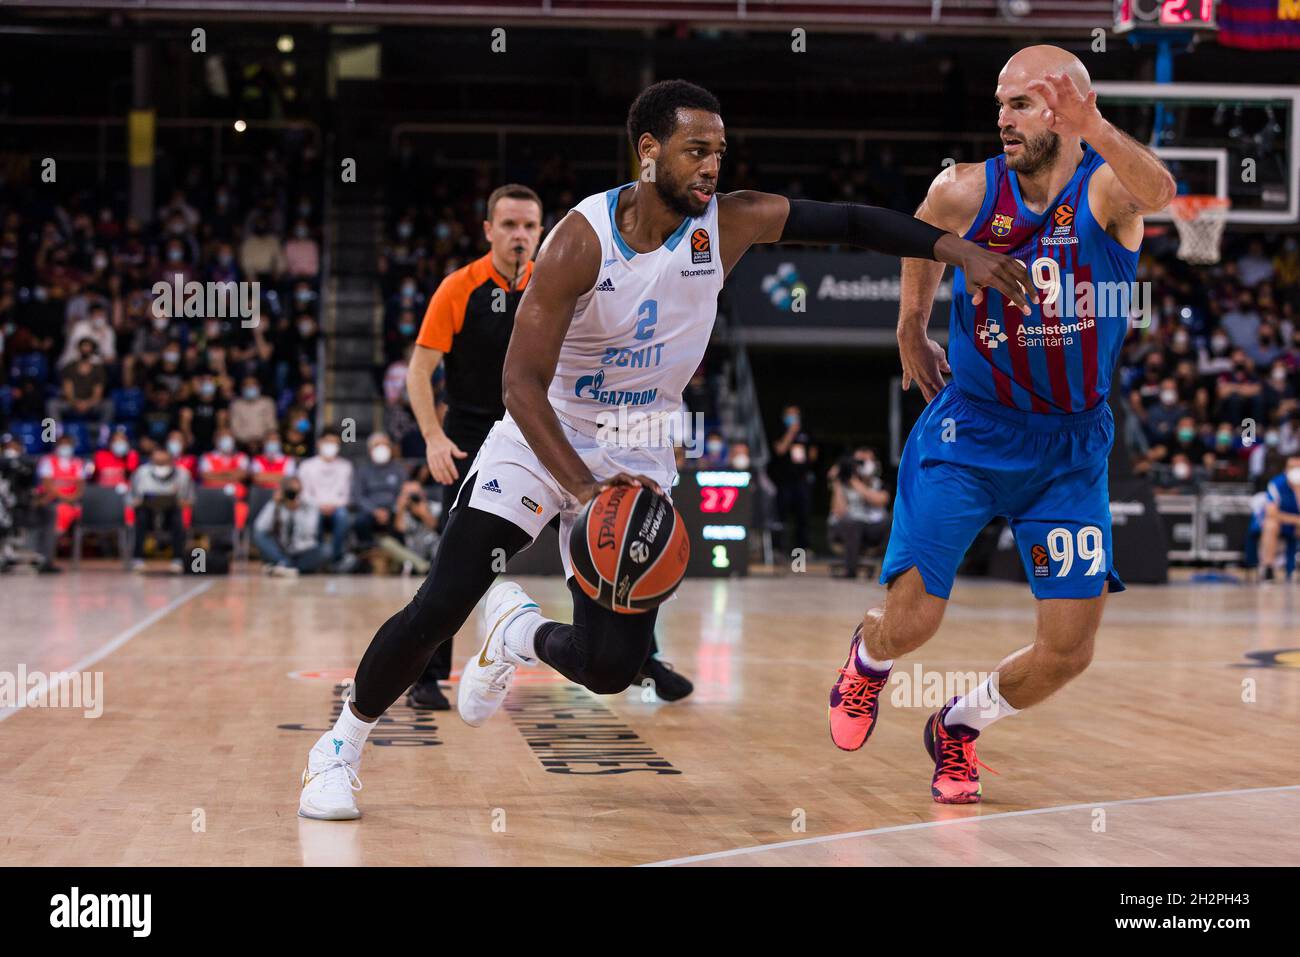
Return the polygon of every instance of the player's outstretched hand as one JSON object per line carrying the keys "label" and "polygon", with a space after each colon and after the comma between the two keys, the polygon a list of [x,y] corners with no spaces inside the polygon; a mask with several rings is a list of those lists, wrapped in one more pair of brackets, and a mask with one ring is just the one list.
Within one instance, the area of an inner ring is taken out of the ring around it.
{"label": "player's outstretched hand", "polygon": [[652,479],[644,475],[621,472],[609,478],[591,483],[584,487],[576,496],[580,504],[584,504],[608,488],[617,485],[641,485],[652,490],[657,494],[664,494],[661,487]]}
{"label": "player's outstretched hand", "polygon": [[1096,132],[1103,121],[1097,106],[1097,96],[1095,91],[1081,92],[1073,79],[1062,73],[1051,73],[1041,79],[1032,81],[1027,85],[1027,89],[1042,96],[1045,106],[1040,115],[1050,130],[1064,136],[1079,136],[1087,140]]}
{"label": "player's outstretched hand", "polygon": [[916,382],[926,402],[931,401],[945,386],[943,374],[951,371],[943,348],[927,336],[923,327],[901,324],[898,331],[901,364],[903,370],[902,389],[908,390],[912,382]]}
{"label": "player's outstretched hand", "polygon": [[458,474],[454,459],[466,459],[467,453],[462,450],[444,434],[426,441],[426,458],[432,478],[440,484],[449,485],[455,482]]}
{"label": "player's outstretched hand", "polygon": [[967,242],[962,257],[962,267],[966,275],[967,286],[973,290],[972,302],[977,305],[983,301],[985,288],[990,286],[998,290],[1025,315],[1032,313],[1028,302],[1038,303],[1039,299],[1035,288],[1023,263],[1012,257],[991,252],[973,243]]}

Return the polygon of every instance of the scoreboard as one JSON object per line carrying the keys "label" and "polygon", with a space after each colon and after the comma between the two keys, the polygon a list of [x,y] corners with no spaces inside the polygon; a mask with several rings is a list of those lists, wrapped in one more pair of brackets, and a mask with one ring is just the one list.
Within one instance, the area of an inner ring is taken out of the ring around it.
{"label": "scoreboard", "polygon": [[749,551],[748,541],[753,511],[753,474],[749,471],[723,470],[702,470],[682,472],[672,494],[674,505],[684,521],[691,543],[691,554],[687,569],[687,577],[721,577],[748,575]]}
{"label": "scoreboard", "polygon": [[1217,30],[1216,14],[1217,0],[1116,0],[1114,29],[1117,34],[1137,29],[1157,31],[1164,30]]}

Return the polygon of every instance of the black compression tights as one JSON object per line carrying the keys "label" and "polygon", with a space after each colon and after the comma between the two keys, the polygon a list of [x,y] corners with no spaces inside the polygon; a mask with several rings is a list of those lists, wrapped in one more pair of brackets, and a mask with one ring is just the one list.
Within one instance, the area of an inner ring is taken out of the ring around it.
{"label": "black compression tights", "polygon": [[[451,513],[428,576],[410,602],[381,626],[356,669],[354,708],[370,720],[384,713],[422,673],[435,649],[455,635],[493,582],[504,562],[530,543],[529,535],[505,518],[460,503]],[[653,647],[656,611],[632,615],[614,613],[594,603],[570,580],[568,584],[574,600],[573,625],[551,622],[539,628],[534,642],[539,658],[571,680],[601,694],[616,693],[631,685]]]}

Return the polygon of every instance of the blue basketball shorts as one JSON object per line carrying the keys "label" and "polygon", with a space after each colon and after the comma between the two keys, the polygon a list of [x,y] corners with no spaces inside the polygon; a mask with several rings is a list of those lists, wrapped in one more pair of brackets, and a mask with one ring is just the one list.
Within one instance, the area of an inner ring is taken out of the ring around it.
{"label": "blue basketball shorts", "polygon": [[909,435],[901,461],[890,536],[880,581],[883,585],[916,566],[929,594],[948,599],[958,566],[976,535],[995,517],[1008,518],[1035,598],[1096,598],[1107,584],[1112,592],[1125,590],[1114,569],[1108,485],[1108,457],[1113,441],[1113,417],[1105,402],[1084,413],[1055,415],[1024,412],[971,398],[950,383],[925,409]]}

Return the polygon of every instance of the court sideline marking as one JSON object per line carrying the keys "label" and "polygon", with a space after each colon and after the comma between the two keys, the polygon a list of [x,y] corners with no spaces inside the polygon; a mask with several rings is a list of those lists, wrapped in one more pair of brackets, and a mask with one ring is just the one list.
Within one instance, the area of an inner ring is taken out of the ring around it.
{"label": "court sideline marking", "polygon": [[[216,582],[208,581],[196,586],[151,613],[113,638],[107,643],[70,666],[51,673],[78,673],[84,671],[124,645],[133,638],[192,599],[212,588]],[[33,688],[26,697],[24,705],[0,709],[0,722],[25,709],[41,689]]]}
{"label": "court sideline marking", "polygon": [[929,829],[944,826],[1078,810],[1088,810],[1126,805],[1289,791],[1300,791],[1300,784],[1268,787],[1179,794],[1083,803],[972,816],[935,821],[921,822],[813,837],[769,844],[764,844],[641,864],[640,867],[663,867],[721,859],[784,848],[811,845],[890,833]]}

